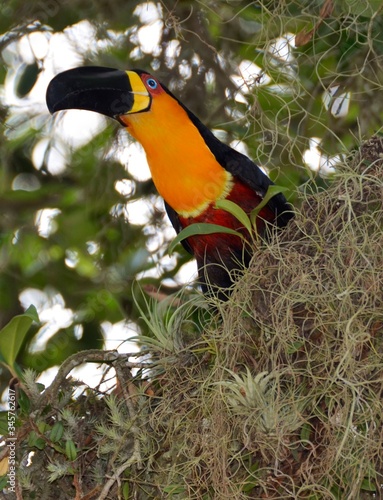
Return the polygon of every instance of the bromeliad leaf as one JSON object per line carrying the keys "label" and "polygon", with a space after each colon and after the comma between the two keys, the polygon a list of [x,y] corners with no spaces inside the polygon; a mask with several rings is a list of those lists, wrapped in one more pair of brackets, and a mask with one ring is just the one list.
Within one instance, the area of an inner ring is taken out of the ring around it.
{"label": "bromeliad leaf", "polygon": [[268,188],[266,193],[264,197],[260,203],[258,204],[256,208],[251,211],[250,218],[253,225],[255,222],[256,217],[258,216],[260,211],[269,203],[270,199],[274,197],[276,195],[290,190],[289,189],[288,187],[275,185],[270,185]]}
{"label": "bromeliad leaf", "polygon": [[216,201],[216,208],[222,209],[226,211],[235,217],[238,221],[242,223],[249,233],[251,232],[252,226],[249,216],[246,213],[240,206],[233,202],[229,200],[223,200],[225,199]]}
{"label": "bromeliad leaf", "polygon": [[173,253],[175,246],[183,240],[189,237],[197,235],[205,235],[217,233],[222,233],[231,234],[243,238],[243,235],[239,232],[221,225],[205,223],[195,223],[197,224],[192,224],[183,229],[170,244],[168,252],[169,254]]}
{"label": "bromeliad leaf", "polygon": [[8,324],[3,327],[0,331],[0,360],[7,364],[12,370],[14,367],[14,363],[27,333],[33,321],[39,322],[38,314],[35,307],[32,304],[24,313],[16,316],[11,319]]}

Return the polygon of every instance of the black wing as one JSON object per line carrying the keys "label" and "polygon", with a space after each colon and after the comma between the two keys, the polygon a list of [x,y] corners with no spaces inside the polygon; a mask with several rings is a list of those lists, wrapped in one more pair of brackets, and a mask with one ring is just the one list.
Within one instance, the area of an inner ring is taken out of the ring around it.
{"label": "black wing", "polygon": [[[187,108],[179,101],[178,101],[187,113],[190,119],[199,131],[205,142],[214,155],[218,162],[235,177],[252,188],[258,194],[262,197],[264,197],[269,186],[274,184],[271,180],[251,159],[227,145],[223,143]],[[292,206],[287,201],[285,197],[282,193],[278,193],[269,201],[267,205],[275,214],[275,224],[279,227],[284,227],[294,215]]]}
{"label": "black wing", "polygon": [[[270,185],[274,184],[271,180],[254,162],[244,155],[230,148],[223,153],[220,163],[223,167],[245,184],[252,188],[260,196],[264,197]],[[284,227],[294,215],[293,208],[282,193],[278,193],[270,199],[267,205],[275,214],[275,224],[279,227]]]}

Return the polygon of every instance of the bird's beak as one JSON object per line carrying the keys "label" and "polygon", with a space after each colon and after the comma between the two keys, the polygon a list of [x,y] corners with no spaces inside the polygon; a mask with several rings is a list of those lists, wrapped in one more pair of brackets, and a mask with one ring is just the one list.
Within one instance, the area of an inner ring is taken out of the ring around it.
{"label": "bird's beak", "polygon": [[126,114],[141,112],[149,109],[151,104],[151,97],[140,77],[135,71],[124,71],[108,68],[87,66],[73,69],[61,73],[54,77],[47,88],[46,101],[49,110],[52,114],[60,110],[77,109],[93,111],[117,119]]}

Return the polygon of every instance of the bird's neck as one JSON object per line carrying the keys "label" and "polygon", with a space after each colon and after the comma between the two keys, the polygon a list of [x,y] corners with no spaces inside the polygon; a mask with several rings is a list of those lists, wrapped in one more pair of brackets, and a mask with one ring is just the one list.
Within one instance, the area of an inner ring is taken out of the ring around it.
{"label": "bird's neck", "polygon": [[125,115],[122,119],[131,135],[139,141],[145,150],[154,183],[159,193],[176,212],[185,217],[195,217],[202,213],[211,203],[228,195],[232,187],[232,175],[220,165],[183,107],[172,97],[165,92],[152,99],[151,109],[146,112]]}

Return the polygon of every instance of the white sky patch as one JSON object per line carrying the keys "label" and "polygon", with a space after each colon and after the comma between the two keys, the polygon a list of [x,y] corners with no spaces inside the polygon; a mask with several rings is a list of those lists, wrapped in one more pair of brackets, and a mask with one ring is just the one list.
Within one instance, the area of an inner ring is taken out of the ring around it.
{"label": "white sky patch", "polygon": [[192,72],[191,65],[185,61],[182,61],[179,65],[179,73],[182,78],[186,80],[190,78],[192,74]]}
{"label": "white sky patch", "polygon": [[[18,112],[23,113],[29,112],[32,105],[35,109],[37,104],[39,104],[46,109],[45,100],[45,95],[47,84],[54,75],[61,71],[81,64],[83,59],[70,45],[66,36],[62,33],[52,35],[51,33],[36,33],[25,35],[19,40],[11,44],[4,50],[2,55],[9,65],[9,69],[5,86],[5,99],[8,105],[15,106],[14,113]],[[33,88],[26,98],[18,98],[15,94],[15,79],[22,64],[31,64],[37,59],[45,56],[44,69],[40,74]],[[66,54],[64,57],[57,57],[60,52],[60,55]]]}
{"label": "white sky patch", "polygon": [[114,324],[107,322],[103,322],[101,326],[104,332],[106,340],[105,345],[105,349],[110,350],[117,350],[121,353],[132,353],[139,352],[139,348],[136,343],[128,340],[130,337],[138,335],[140,329],[132,322],[123,320]]}
{"label": "white sky patch", "polygon": [[287,33],[282,36],[277,38],[271,42],[268,49],[271,54],[275,57],[280,60],[288,63],[293,62],[294,58],[292,49],[294,48],[295,40],[295,35],[291,33]]}
{"label": "white sky patch", "polygon": [[237,151],[247,156],[249,155],[248,148],[245,142],[239,140],[235,140],[230,143],[230,147],[231,147]]}
{"label": "white sky patch", "polygon": [[[51,337],[61,329],[71,326],[73,319],[73,312],[71,309],[65,308],[63,304],[57,303],[39,313],[40,322],[45,323],[34,338],[30,348],[30,352],[44,351],[46,344]],[[57,298],[61,295],[57,294]]]}
{"label": "white sky patch", "polygon": [[162,258],[160,264],[165,270],[169,271],[174,269],[177,263],[175,256],[165,253]]}
{"label": "white sky patch", "polygon": [[[125,321],[121,321],[114,324],[107,322],[103,322],[101,326],[106,340],[105,345],[105,350],[115,350],[121,353],[139,353],[139,348],[136,343],[129,340],[128,339],[136,335],[139,331],[137,326],[130,322]],[[85,385],[92,388],[98,387],[101,391],[106,392],[114,388],[116,384],[114,369],[110,369],[102,364],[86,363],[72,370],[71,375],[80,381],[84,381]],[[38,377],[37,381],[44,384],[46,387],[50,385],[54,379],[57,373],[57,368],[53,367],[46,370]],[[81,387],[76,390],[76,394],[81,393],[82,389]],[[132,357],[128,359],[133,362],[137,359]],[[100,386],[100,379],[104,380]]]}
{"label": "white sky patch", "polygon": [[142,199],[135,200],[126,202],[126,215],[129,222],[133,224],[144,225],[149,223],[150,221],[153,210],[153,205],[151,201],[146,198]]}
{"label": "white sky patch", "polygon": [[323,154],[319,148],[321,140],[318,138],[314,137],[309,140],[309,148],[304,152],[303,159],[310,169],[314,171],[320,171],[324,175],[329,174],[334,172],[336,164],[341,161],[341,155],[336,155],[332,157]]}
{"label": "white sky patch", "polygon": [[41,60],[47,55],[49,47],[49,39],[51,38],[52,34],[48,32],[40,32],[36,31],[29,34],[28,36],[24,36],[17,42],[19,50],[23,60],[28,64],[34,63],[37,58]]}
{"label": "white sky patch", "polygon": [[66,249],[65,254],[66,255],[65,259],[65,263],[68,268],[74,268],[78,265],[79,261],[79,256],[78,251],[77,251],[73,249]]}
{"label": "white sky patch", "polygon": [[107,125],[106,118],[103,116],[94,112],[74,109],[72,110],[58,112],[55,116],[53,125],[52,126],[52,132],[54,136],[65,141],[66,144],[73,148],[78,148],[90,143],[92,138],[103,130]]}
{"label": "white sky patch", "polygon": [[326,109],[329,110],[334,117],[339,118],[344,117],[348,114],[351,97],[351,92],[338,92],[340,87],[338,86],[334,86],[327,89],[323,94],[322,100]]}
{"label": "white sky patch", "polygon": [[221,141],[225,142],[227,137],[227,131],[223,129],[218,129],[214,128],[216,129],[212,129],[213,134]]}
{"label": "white sky patch", "polygon": [[159,44],[163,27],[163,22],[161,18],[161,12],[159,7],[154,2],[147,2],[140,5],[135,9],[134,14],[139,17],[140,21],[144,24],[137,32],[137,41],[142,52],[147,54],[158,55],[161,53],[161,48]]}
{"label": "white sky patch", "polygon": [[[225,106],[225,110],[228,116],[233,120],[241,120],[245,117],[245,113],[244,113],[238,108],[227,106]],[[235,96],[235,101],[240,102],[247,103],[246,99],[245,99],[241,93],[237,93]],[[226,89],[225,93],[228,98],[232,97],[230,92],[229,89]]]}
{"label": "white sky patch", "polygon": [[56,367],[52,367],[45,370],[37,377],[36,382],[44,384],[45,387],[49,387],[57,374],[57,369]]}
{"label": "white sky patch", "polygon": [[69,43],[68,38],[64,33],[55,33],[50,40],[48,53],[44,62],[47,74],[46,75],[48,81],[59,72],[81,65],[83,61],[82,55],[78,53],[73,45]]}
{"label": "white sky patch", "polygon": [[35,223],[38,232],[41,237],[47,238],[57,230],[57,222],[53,219],[62,212],[57,208],[44,208],[36,212],[35,219]]}
{"label": "white sky patch", "polygon": [[237,92],[234,97],[234,100],[239,103],[247,104],[248,102],[244,96],[241,92]]}
{"label": "white sky patch", "polygon": [[23,308],[27,309],[33,301],[38,313],[41,313],[46,307],[51,305],[51,301],[47,294],[52,295],[52,291],[46,292],[39,289],[33,288],[27,288],[21,292],[20,297],[19,295],[20,302]]}
{"label": "white sky patch", "polygon": [[87,241],[86,244],[89,255],[95,255],[100,251],[100,247],[99,243],[92,241]]}
{"label": "white sky patch", "polygon": [[44,350],[49,339],[62,328],[69,327],[73,321],[73,311],[65,307],[65,302],[62,295],[51,289],[43,291],[38,289],[31,288],[27,288],[20,293],[19,299],[22,306],[26,309],[33,303],[36,308],[40,319],[43,324],[36,336],[34,337],[30,347],[30,352],[40,352]]}
{"label": "white sky patch", "polygon": [[46,166],[49,172],[53,175],[60,175],[66,170],[68,162],[68,152],[60,147],[60,142],[56,141],[54,146],[49,149],[45,158]]}
{"label": "white sky patch", "polygon": [[158,20],[154,21],[148,25],[142,27],[138,30],[137,35],[138,42],[142,51],[147,54],[151,54],[154,56],[158,56],[161,52],[161,48],[159,44],[163,25],[162,21]]}
{"label": "white sky patch", "polygon": [[[101,326],[106,339],[105,346],[105,350],[115,350],[122,354],[133,354],[128,357],[128,361],[133,362],[138,361],[142,362],[142,358],[135,356],[135,353],[139,353],[139,348],[136,343],[129,340],[129,338],[135,337],[139,332],[138,326],[131,322],[123,321],[113,324],[104,321]],[[98,365],[87,363],[76,368],[70,373],[78,380],[84,382],[84,388],[89,387],[93,388],[97,387],[101,392],[108,392],[116,388],[115,369],[103,364]],[[79,387],[75,393],[75,397],[83,392],[83,388]],[[134,368],[132,373],[135,374],[136,370]],[[100,379],[103,382],[100,384]]]}
{"label": "white sky patch", "polygon": [[142,4],[138,5],[134,11],[134,15],[138,16],[141,22],[145,24],[148,24],[161,19],[161,11],[159,5],[149,1]]}
{"label": "white sky patch", "polygon": [[50,140],[47,138],[43,138],[35,144],[34,148],[32,152],[32,161],[35,167],[35,168],[39,169],[42,167],[47,149],[49,145]]}
{"label": "white sky patch", "polygon": [[295,92],[292,86],[287,84],[275,84],[271,85],[268,85],[267,90],[271,93],[278,94],[282,94],[286,96],[289,95],[294,95]]}
{"label": "white sky patch", "polygon": [[[116,388],[116,383],[115,372],[114,368],[106,366],[105,364],[85,363],[71,370],[71,375],[77,380],[85,384],[82,386],[78,386],[74,392],[74,398],[79,397],[87,387],[96,388],[103,392],[109,392]],[[104,381],[100,384],[101,379]]]}
{"label": "white sky patch", "polygon": [[208,86],[212,86],[215,85],[216,81],[216,77],[214,71],[211,69],[210,69],[206,72],[205,77],[205,81]]}
{"label": "white sky patch", "polygon": [[122,179],[115,182],[115,190],[123,196],[128,197],[134,192],[135,183],[129,179]]}
{"label": "white sky patch", "polygon": [[33,191],[38,189],[42,186],[39,180],[35,175],[26,173],[20,173],[13,179],[12,186],[12,190],[17,191],[15,190]]}
{"label": "white sky patch", "polygon": [[193,284],[198,278],[197,266],[196,261],[192,260],[183,265],[179,270],[174,277],[175,282],[176,282],[180,284],[186,283],[187,284]]}
{"label": "white sky patch", "polygon": [[270,83],[271,79],[258,65],[249,60],[243,60],[238,67],[238,75],[235,74],[230,76],[232,80],[241,90],[241,92],[246,93],[252,91],[255,86],[262,85],[266,85]]}
{"label": "white sky patch", "polygon": [[44,165],[46,166],[48,171],[53,175],[59,175],[65,171],[69,158],[69,154],[66,146],[64,140],[60,140],[59,137],[55,137],[52,146],[52,138],[47,138],[45,137],[36,143],[32,152],[32,162],[35,168],[38,170]]}
{"label": "white sky patch", "polygon": [[166,61],[167,65],[169,68],[173,68],[175,66],[176,60],[181,50],[181,45],[179,41],[175,39],[169,42],[166,48],[165,53]]}
{"label": "white sky patch", "polygon": [[[168,271],[175,268],[176,262],[176,258],[165,255],[161,259],[157,261],[155,265],[149,269],[141,272],[137,274],[137,279],[140,280],[146,278],[158,278],[164,271]],[[172,285],[174,285],[174,280],[170,280]],[[166,280],[162,281],[165,283]],[[168,283],[169,285],[169,280]]]}
{"label": "white sky patch", "polygon": [[[151,178],[150,170],[147,162],[146,155],[142,147],[139,143],[135,142],[121,148],[120,147],[116,153],[118,161],[120,161],[122,165],[126,166],[131,175],[138,181],[146,181]],[[127,143],[128,139],[121,138],[123,142]]]}
{"label": "white sky patch", "polygon": [[94,43],[97,38],[96,28],[87,20],[83,20],[67,28],[64,31],[64,33],[67,37],[69,42],[76,51],[81,53],[90,52],[95,52],[97,49],[97,45]]}

